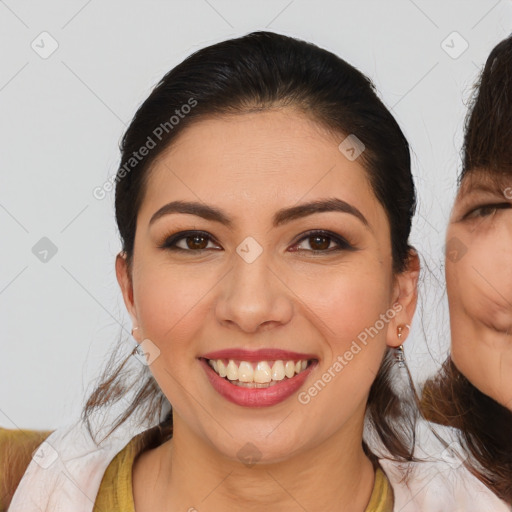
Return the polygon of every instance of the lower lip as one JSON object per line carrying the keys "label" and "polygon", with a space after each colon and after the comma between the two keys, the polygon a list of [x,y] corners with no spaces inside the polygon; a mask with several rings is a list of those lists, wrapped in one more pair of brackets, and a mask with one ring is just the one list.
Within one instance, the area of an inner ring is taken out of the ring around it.
{"label": "lower lip", "polygon": [[239,386],[232,384],[227,380],[216,373],[205,359],[201,358],[200,361],[212,386],[218,393],[231,402],[241,406],[250,407],[261,407],[272,406],[285,400],[299,389],[312,371],[317,362],[313,361],[307,368],[298,374],[291,378],[284,379],[273,385],[266,388],[248,388]]}

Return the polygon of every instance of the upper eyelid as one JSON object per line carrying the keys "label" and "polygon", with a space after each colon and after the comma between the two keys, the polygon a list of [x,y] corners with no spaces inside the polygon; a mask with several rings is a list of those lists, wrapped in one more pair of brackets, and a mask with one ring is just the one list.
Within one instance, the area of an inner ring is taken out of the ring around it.
{"label": "upper eyelid", "polygon": [[476,205],[468,210],[469,212],[480,209],[489,208],[496,208],[496,209],[508,207],[512,206],[511,204],[503,201],[499,202],[492,203],[494,202],[488,203],[484,203]]}

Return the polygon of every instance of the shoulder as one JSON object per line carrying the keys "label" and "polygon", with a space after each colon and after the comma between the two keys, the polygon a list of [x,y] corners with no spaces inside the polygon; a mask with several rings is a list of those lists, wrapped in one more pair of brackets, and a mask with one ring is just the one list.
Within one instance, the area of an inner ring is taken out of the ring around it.
{"label": "shoulder", "polygon": [[16,489],[25,471],[31,460],[33,453],[40,444],[50,435],[52,431],[45,431],[21,429],[6,429],[0,427],[0,512],[4,512],[10,503]]}
{"label": "shoulder", "polygon": [[380,462],[391,484],[395,497],[395,509],[404,512],[443,512],[447,510],[455,512],[509,512],[510,508],[479,480],[467,470],[464,465],[441,459],[432,461],[401,463],[381,458]]}
{"label": "shoulder", "polygon": [[[114,408],[110,410],[99,410],[84,422],[82,417],[75,418],[51,432],[28,431],[22,433],[41,437],[29,444],[29,449],[25,451],[25,461],[17,472],[15,482],[8,485],[8,491],[14,494],[10,500],[9,512],[35,512],[43,510],[87,510],[96,497],[107,468],[112,461],[134,437],[152,427],[151,422],[142,422],[137,418],[130,419],[112,431],[112,425],[119,411]],[[4,475],[0,466],[0,478]],[[120,458],[124,455],[128,456],[128,449]],[[20,444],[14,443],[17,449]]]}

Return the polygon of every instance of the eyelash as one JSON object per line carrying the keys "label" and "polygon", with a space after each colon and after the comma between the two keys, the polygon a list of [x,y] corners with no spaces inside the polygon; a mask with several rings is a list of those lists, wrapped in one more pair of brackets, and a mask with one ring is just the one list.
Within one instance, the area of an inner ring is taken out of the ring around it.
{"label": "eyelash", "polygon": [[491,210],[493,215],[496,210],[500,209],[511,208],[511,205],[508,203],[498,203],[496,204],[484,204],[472,209],[463,216],[462,220],[474,218],[482,218],[488,216],[492,214],[484,215],[473,215],[480,210]]}
{"label": "eyelash", "polygon": [[[297,245],[304,240],[317,236],[329,239],[339,245],[335,249],[316,250],[298,249],[293,252],[311,252],[321,254],[336,252],[343,250],[352,251],[356,249],[343,238],[328,231],[320,230],[315,230],[308,232],[292,245]],[[209,249],[185,249],[175,246],[179,241],[196,236],[199,236],[207,239],[213,241],[212,237],[207,232],[201,231],[182,231],[184,232],[179,232],[165,239],[163,243],[158,246],[161,249],[184,252],[202,252]]]}

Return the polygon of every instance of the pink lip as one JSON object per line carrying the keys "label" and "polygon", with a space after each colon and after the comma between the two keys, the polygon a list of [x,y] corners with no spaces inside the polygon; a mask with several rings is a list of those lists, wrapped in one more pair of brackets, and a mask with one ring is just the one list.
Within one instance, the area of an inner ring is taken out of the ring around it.
{"label": "pink lip", "polygon": [[202,357],[206,359],[229,359],[245,361],[249,362],[258,361],[292,360],[296,361],[301,360],[317,359],[317,356],[313,354],[307,354],[268,348],[250,351],[245,349],[226,349],[205,354]]}
{"label": "pink lip", "polygon": [[[205,358],[201,357],[199,359],[213,388],[221,395],[228,400],[238,405],[248,407],[264,407],[274,405],[283,401],[297,391],[303,384],[317,363],[315,359],[305,370],[291,378],[286,378],[274,385],[267,388],[248,388],[242,387],[232,384],[226,379],[219,376],[210,366]],[[214,352],[208,355],[208,359],[224,359],[226,351]],[[244,354],[240,353],[248,351],[229,351],[230,358],[233,359],[234,354],[243,356],[242,360],[247,360],[247,353]],[[266,358],[260,358],[263,352],[259,352],[257,360],[273,360],[275,357],[268,357],[268,351]],[[294,359],[308,359],[301,354],[300,357],[284,357],[288,360]],[[283,359],[282,354],[294,354],[290,352],[276,351],[280,352],[280,356],[274,359]],[[255,352],[251,353],[255,356]]]}

